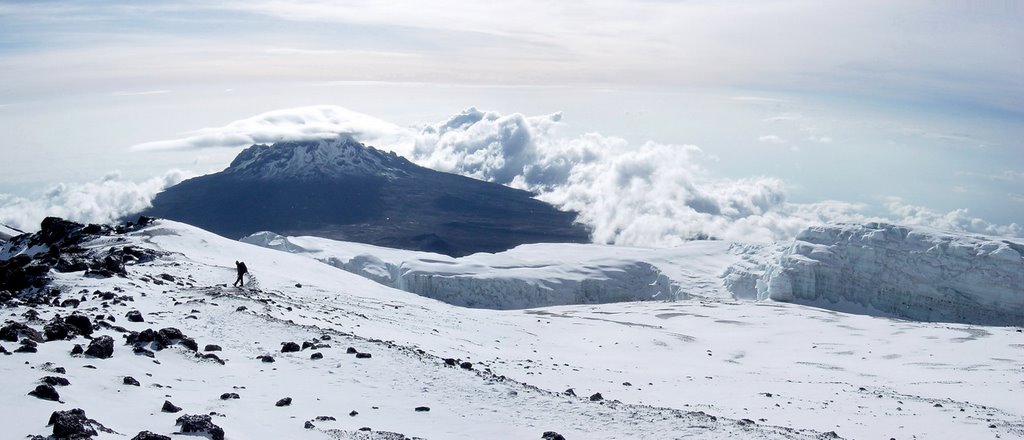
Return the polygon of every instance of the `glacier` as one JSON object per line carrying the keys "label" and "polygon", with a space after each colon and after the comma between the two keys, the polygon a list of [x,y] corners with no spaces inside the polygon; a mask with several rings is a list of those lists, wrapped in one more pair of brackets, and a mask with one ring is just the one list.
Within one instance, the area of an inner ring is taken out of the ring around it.
{"label": "glacier", "polygon": [[861,308],[911,320],[957,322],[997,325],[1024,325],[1024,242],[978,235],[946,232],[919,227],[913,228],[883,223],[829,225],[811,227],[799,234],[788,249],[775,261],[769,263],[757,285],[759,298],[798,303],[840,310],[854,310]]}
{"label": "glacier", "polygon": [[717,299],[792,302],[832,310],[914,320],[995,325],[1024,325],[1024,244],[1008,239],[878,223],[825,225],[808,228],[790,243],[756,244],[719,241],[693,241],[674,248],[657,249],[587,244],[532,244],[497,253],[479,253],[460,258],[310,237],[285,237],[266,231],[241,239],[248,243],[302,255],[395,288],[460,306],[495,309],[516,309],[562,305],[658,300]]}

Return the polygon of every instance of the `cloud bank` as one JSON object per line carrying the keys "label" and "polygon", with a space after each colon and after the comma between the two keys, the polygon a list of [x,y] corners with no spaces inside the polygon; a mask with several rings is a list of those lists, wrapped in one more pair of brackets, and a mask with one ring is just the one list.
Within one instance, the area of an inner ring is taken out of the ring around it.
{"label": "cloud bank", "polygon": [[[949,230],[1007,236],[1024,236],[1020,224],[998,225],[972,216],[965,208],[943,213],[890,197],[881,207],[838,201],[794,203],[787,200],[787,183],[770,175],[731,179],[716,178],[701,164],[711,159],[697,146],[646,142],[638,145],[622,138],[593,133],[573,137],[561,136],[562,114],[530,116],[483,111],[471,108],[438,123],[402,127],[336,106],[314,106],[268,112],[219,127],[201,129],[181,139],[147,143],[132,148],[139,151],[175,149],[194,150],[206,148],[235,147],[286,140],[324,139],[347,133],[367,144],[399,153],[422,166],[531,191],[540,199],[560,208],[579,212],[578,220],[592,228],[594,243],[661,247],[677,245],[687,240],[709,238],[763,242],[790,239],[809,225],[834,222],[886,221]],[[143,209],[157,192],[184,179],[181,172],[174,171],[141,183],[123,182],[115,175],[81,185],[58,185],[37,201],[0,195],[0,222],[28,230],[35,229],[44,215],[58,215],[81,221],[104,222]],[[886,216],[869,215],[872,211]]]}
{"label": "cloud bank", "polygon": [[48,216],[56,216],[83,223],[109,223],[149,207],[152,199],[159,192],[182,181],[189,176],[184,172],[177,170],[171,170],[162,175],[140,182],[133,182],[122,179],[120,173],[112,172],[95,181],[77,184],[58,183],[38,197],[30,199],[0,193],[0,223],[29,232],[38,230],[41,220]]}

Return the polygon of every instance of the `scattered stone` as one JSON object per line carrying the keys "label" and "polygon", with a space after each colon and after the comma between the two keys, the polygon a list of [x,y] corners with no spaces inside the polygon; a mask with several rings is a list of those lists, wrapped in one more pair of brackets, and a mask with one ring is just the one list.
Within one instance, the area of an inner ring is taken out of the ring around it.
{"label": "scattered stone", "polygon": [[213,344],[208,344],[204,347],[204,351],[222,351],[222,350],[221,346]]}
{"label": "scattered stone", "polygon": [[233,393],[223,393],[220,397],[221,400],[238,399],[240,399],[240,396],[236,393],[231,392]]}
{"label": "scattered stone", "polygon": [[66,378],[54,376],[46,376],[42,378],[41,377],[40,381],[48,385],[55,386],[69,386],[70,382]]}
{"label": "scattered stone", "polygon": [[89,345],[84,354],[88,356],[91,356],[102,359],[110,358],[113,354],[114,344],[113,338],[106,335],[104,335],[92,340]]}
{"label": "scattered stone", "polygon": [[944,406],[939,403],[936,403],[932,406],[937,408],[941,408]]}
{"label": "scattered stone", "polygon": [[126,317],[129,322],[144,322],[144,319],[140,311],[135,310],[134,310],[127,312]]}
{"label": "scattered stone", "polygon": [[43,336],[36,330],[23,323],[13,322],[0,327],[0,340],[5,340],[11,342],[17,342],[23,338],[27,338],[37,342],[44,342]]}
{"label": "scattered stone", "polygon": [[425,406],[418,406],[420,407],[416,407],[415,410],[417,412],[429,412],[430,410],[430,408]]}
{"label": "scattered stone", "polygon": [[628,382],[623,382],[622,385],[625,386],[632,386],[632,384],[631,383],[627,381]]}
{"label": "scattered stone", "polygon": [[225,361],[215,354],[211,353],[198,354],[197,352],[196,357],[206,360],[211,360],[220,364],[221,365],[226,365]]}
{"label": "scattered stone", "polygon": [[576,396],[575,392],[573,388],[570,388],[566,390],[565,389],[564,394],[575,397]]}
{"label": "scattered stone", "polygon": [[348,347],[346,351],[347,354],[355,354],[359,352],[353,347]]}
{"label": "scattered stone", "polygon": [[452,358],[445,358],[444,361],[445,365],[453,367],[457,365],[457,363],[456,359]]}
{"label": "scattered stone", "polygon": [[153,353],[153,351],[143,347],[137,345],[133,348],[132,349],[132,353],[144,355],[143,356],[154,358],[156,357],[156,353]]}
{"label": "scattered stone", "polygon": [[134,440],[171,440],[170,437],[158,434],[148,431],[140,431],[136,436],[131,439]]}
{"label": "scattered stone", "polygon": [[162,406],[161,411],[164,412],[171,413],[175,413],[179,412],[183,409],[173,404],[167,400],[166,399]]}
{"label": "scattered stone", "polygon": [[123,379],[123,384],[126,385],[137,386],[141,386],[141,384],[134,378],[130,376],[125,376]]}
{"label": "scattered stone", "polygon": [[58,315],[54,317],[51,321],[44,325],[44,334],[46,341],[73,339],[76,329],[63,321]]}
{"label": "scattered stone", "polygon": [[34,390],[29,392],[28,394],[43,400],[60,401],[60,396],[52,385],[46,384],[42,384],[37,386]]}
{"label": "scattered stone", "polygon": [[322,353],[318,352],[317,352],[310,354],[310,359],[313,360],[321,359],[324,357]]}
{"label": "scattered stone", "polygon": [[459,368],[461,368],[464,370],[472,370],[473,368],[473,363],[471,362],[464,362],[460,364],[459,363]]}
{"label": "scattered stone", "polygon": [[64,322],[74,328],[80,334],[87,337],[93,333],[94,329],[91,321],[89,317],[75,313],[64,318]]}
{"label": "scattered stone", "polygon": [[351,417],[353,417],[359,414],[357,411],[353,410],[349,413],[350,418]]}
{"label": "scattered stone", "polygon": [[[14,350],[14,353],[35,353],[39,350],[36,347],[35,343],[30,340],[24,339],[20,347]],[[31,342],[26,344],[25,341]]]}
{"label": "scattered stone", "polygon": [[315,425],[310,421],[305,421],[304,428],[307,429],[311,429],[315,428]]}
{"label": "scattered stone", "polygon": [[262,356],[257,356],[257,359],[259,359],[264,363],[271,363],[275,362],[275,360],[272,356],[268,355],[260,355]]}
{"label": "scattered stone", "polygon": [[554,431],[547,431],[543,433],[541,438],[544,440],[566,440],[564,436]]}
{"label": "scattered stone", "polygon": [[238,306],[235,310],[239,312],[247,310],[247,307],[245,306]]}
{"label": "scattered stone", "polygon": [[53,425],[53,437],[59,439],[87,439],[98,434],[91,425],[96,422],[87,418],[84,411],[79,408],[66,411],[56,411],[51,414],[47,426]]}
{"label": "scattered stone", "polygon": [[601,393],[595,393],[589,397],[590,401],[600,401],[604,399]]}
{"label": "scattered stone", "polygon": [[275,403],[275,406],[279,407],[290,406],[292,402],[292,398],[288,397],[286,397],[281,399]]}
{"label": "scattered stone", "polygon": [[315,420],[320,421],[335,421],[336,419],[335,417],[331,416],[317,416],[315,419]]}
{"label": "scattered stone", "polygon": [[369,353],[356,353],[356,355],[355,357],[359,359],[371,358],[373,356]]}
{"label": "scattered stone", "polygon": [[360,430],[358,431],[368,432],[372,431],[372,429],[368,427],[362,427],[358,429]]}
{"label": "scattered stone", "polygon": [[281,353],[297,352],[301,350],[300,346],[294,342],[284,342],[282,344]]}
{"label": "scattered stone", "polygon": [[176,420],[176,425],[181,425],[181,433],[187,434],[190,433],[206,433],[210,435],[212,440],[224,440],[224,432],[222,428],[212,423],[212,419],[210,415],[183,415]]}

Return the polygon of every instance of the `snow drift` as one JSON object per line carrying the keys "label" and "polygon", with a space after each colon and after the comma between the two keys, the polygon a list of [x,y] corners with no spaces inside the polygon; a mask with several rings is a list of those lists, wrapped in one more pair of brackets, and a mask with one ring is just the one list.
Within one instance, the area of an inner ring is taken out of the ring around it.
{"label": "snow drift", "polygon": [[996,325],[1024,325],[1024,243],[984,236],[936,231],[918,227],[912,228],[882,223],[869,223],[862,225],[846,224],[812,227],[801,233],[778,261],[770,265],[758,286],[760,298],[802,303],[833,309],[860,307],[904,318],[923,321],[946,321]]}

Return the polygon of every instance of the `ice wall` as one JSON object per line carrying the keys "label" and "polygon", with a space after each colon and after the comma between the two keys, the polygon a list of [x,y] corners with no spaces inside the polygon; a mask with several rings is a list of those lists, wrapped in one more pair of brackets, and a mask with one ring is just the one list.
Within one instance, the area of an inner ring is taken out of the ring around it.
{"label": "ice wall", "polygon": [[911,320],[957,322],[992,325],[1024,325],[1024,243],[1008,239],[942,232],[923,228],[911,228],[881,223],[843,224],[812,227],[801,233],[775,263],[769,264],[757,285],[758,298],[801,303],[845,311],[875,311]]}

